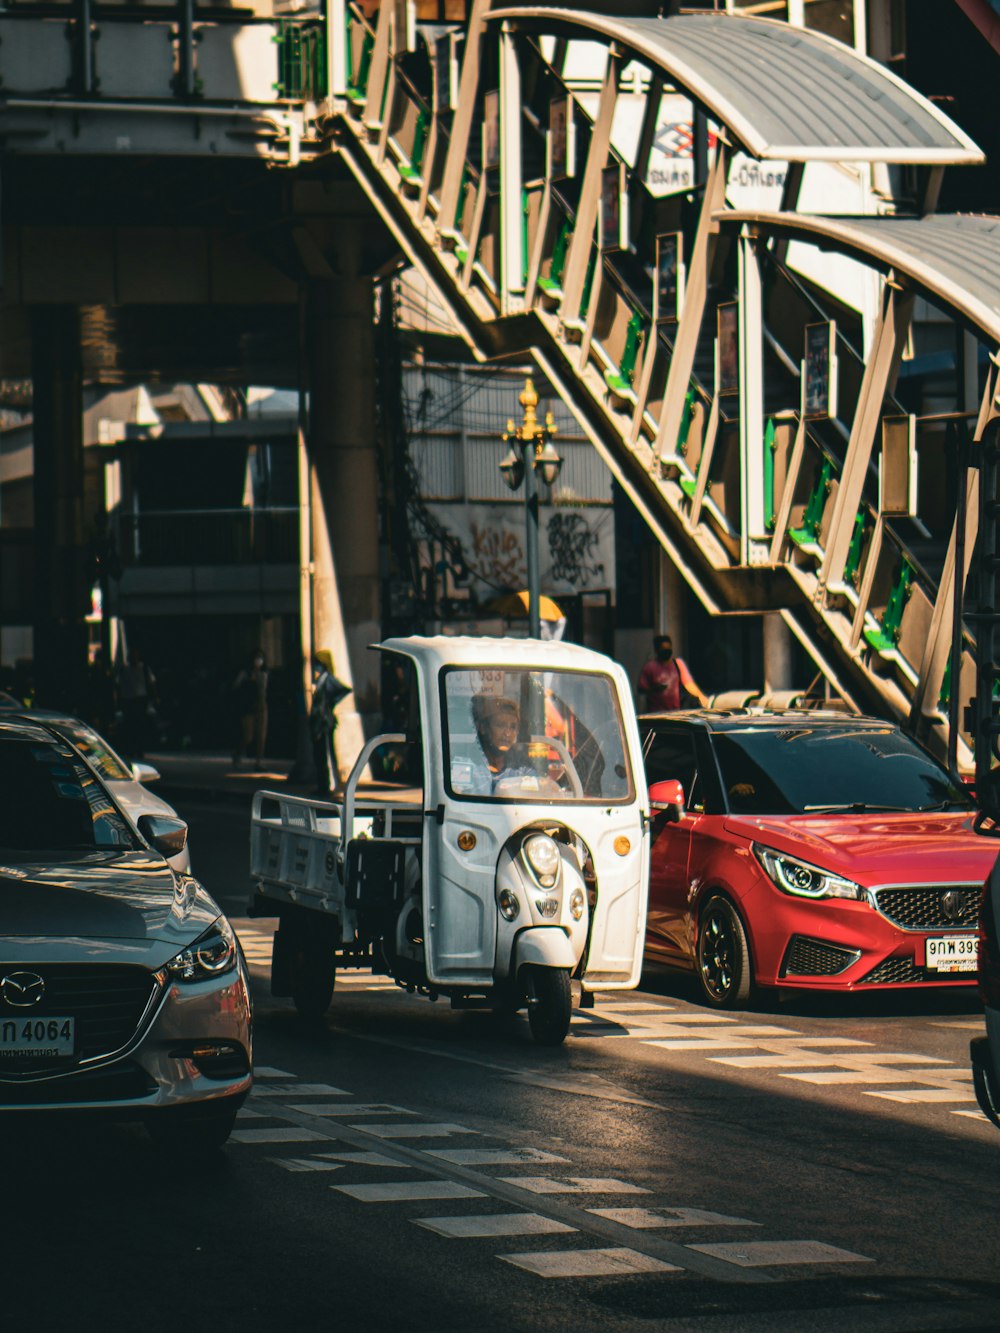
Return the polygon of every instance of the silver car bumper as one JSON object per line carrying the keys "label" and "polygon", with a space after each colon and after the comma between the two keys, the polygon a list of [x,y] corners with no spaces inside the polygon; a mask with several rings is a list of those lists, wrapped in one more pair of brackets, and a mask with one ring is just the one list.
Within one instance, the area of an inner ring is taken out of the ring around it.
{"label": "silver car bumper", "polygon": [[247,973],[240,957],[237,968],[221,977],[192,984],[169,983],[164,989],[130,1042],[112,1055],[69,1070],[7,1078],[0,1067],[0,1112],[69,1111],[118,1112],[124,1119],[173,1107],[203,1108],[206,1114],[242,1103],[252,1087],[252,1011]]}

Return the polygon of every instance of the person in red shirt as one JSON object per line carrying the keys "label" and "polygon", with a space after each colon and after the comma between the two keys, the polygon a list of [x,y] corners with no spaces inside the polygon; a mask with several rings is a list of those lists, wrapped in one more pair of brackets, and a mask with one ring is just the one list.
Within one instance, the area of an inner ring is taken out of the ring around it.
{"label": "person in red shirt", "polygon": [[654,655],[643,667],[638,680],[638,691],[645,701],[645,711],[656,712],[676,710],[682,707],[681,694],[682,688],[697,699],[703,708],[708,706],[708,699],[695,682],[685,662],[673,655],[672,638],[668,635],[659,635],[653,638]]}

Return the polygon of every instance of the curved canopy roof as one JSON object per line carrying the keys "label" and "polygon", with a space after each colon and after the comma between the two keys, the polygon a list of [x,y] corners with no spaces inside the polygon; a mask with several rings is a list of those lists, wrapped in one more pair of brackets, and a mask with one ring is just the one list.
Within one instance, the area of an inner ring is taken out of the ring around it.
{"label": "curved canopy roof", "polygon": [[934,105],[878,63],[834,39],[778,21],[710,12],[659,18],[617,18],[559,7],[498,8],[489,14],[488,21],[510,20],[520,30],[616,43],[700,102],[755,158],[791,161],[854,160],[937,164],[982,162],[985,158],[975,143]]}
{"label": "curved canopy roof", "polygon": [[724,210],[713,215],[722,226],[749,224],[766,231],[845,253],[885,272],[891,271],[920,291],[936,306],[948,309],[994,343],[1000,343],[1000,217],[956,214],[931,215],[921,218],[881,217],[833,217],[765,211]]}

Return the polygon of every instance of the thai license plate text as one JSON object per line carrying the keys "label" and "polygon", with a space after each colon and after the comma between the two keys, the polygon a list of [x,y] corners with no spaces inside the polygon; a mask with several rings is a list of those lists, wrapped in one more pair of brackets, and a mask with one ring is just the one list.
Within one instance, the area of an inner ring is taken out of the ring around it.
{"label": "thai license plate text", "polygon": [[964,935],[960,936],[934,937],[927,939],[925,949],[926,966],[928,970],[947,973],[958,972],[975,972],[977,967],[978,941],[976,935]]}
{"label": "thai license plate text", "polygon": [[0,1019],[0,1060],[14,1056],[46,1058],[72,1055],[74,1050],[75,1020],[69,1017],[20,1017]]}

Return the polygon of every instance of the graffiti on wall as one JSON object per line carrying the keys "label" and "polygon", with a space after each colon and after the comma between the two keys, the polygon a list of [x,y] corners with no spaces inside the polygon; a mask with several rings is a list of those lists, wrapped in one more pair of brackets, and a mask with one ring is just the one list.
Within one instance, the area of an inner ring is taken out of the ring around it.
{"label": "graffiti on wall", "polygon": [[551,577],[556,581],[564,581],[572,585],[574,589],[585,589],[603,582],[605,566],[599,558],[600,534],[592,529],[584,513],[558,510],[552,514],[547,527],[548,542],[551,561]]}
{"label": "graffiti on wall", "polygon": [[[613,526],[607,509],[559,506],[543,509],[540,518],[539,549],[541,582],[545,592],[569,593],[614,586]],[[458,542],[471,577],[494,589],[525,588],[527,580],[526,538],[523,508],[506,505],[434,505],[429,507]]]}

